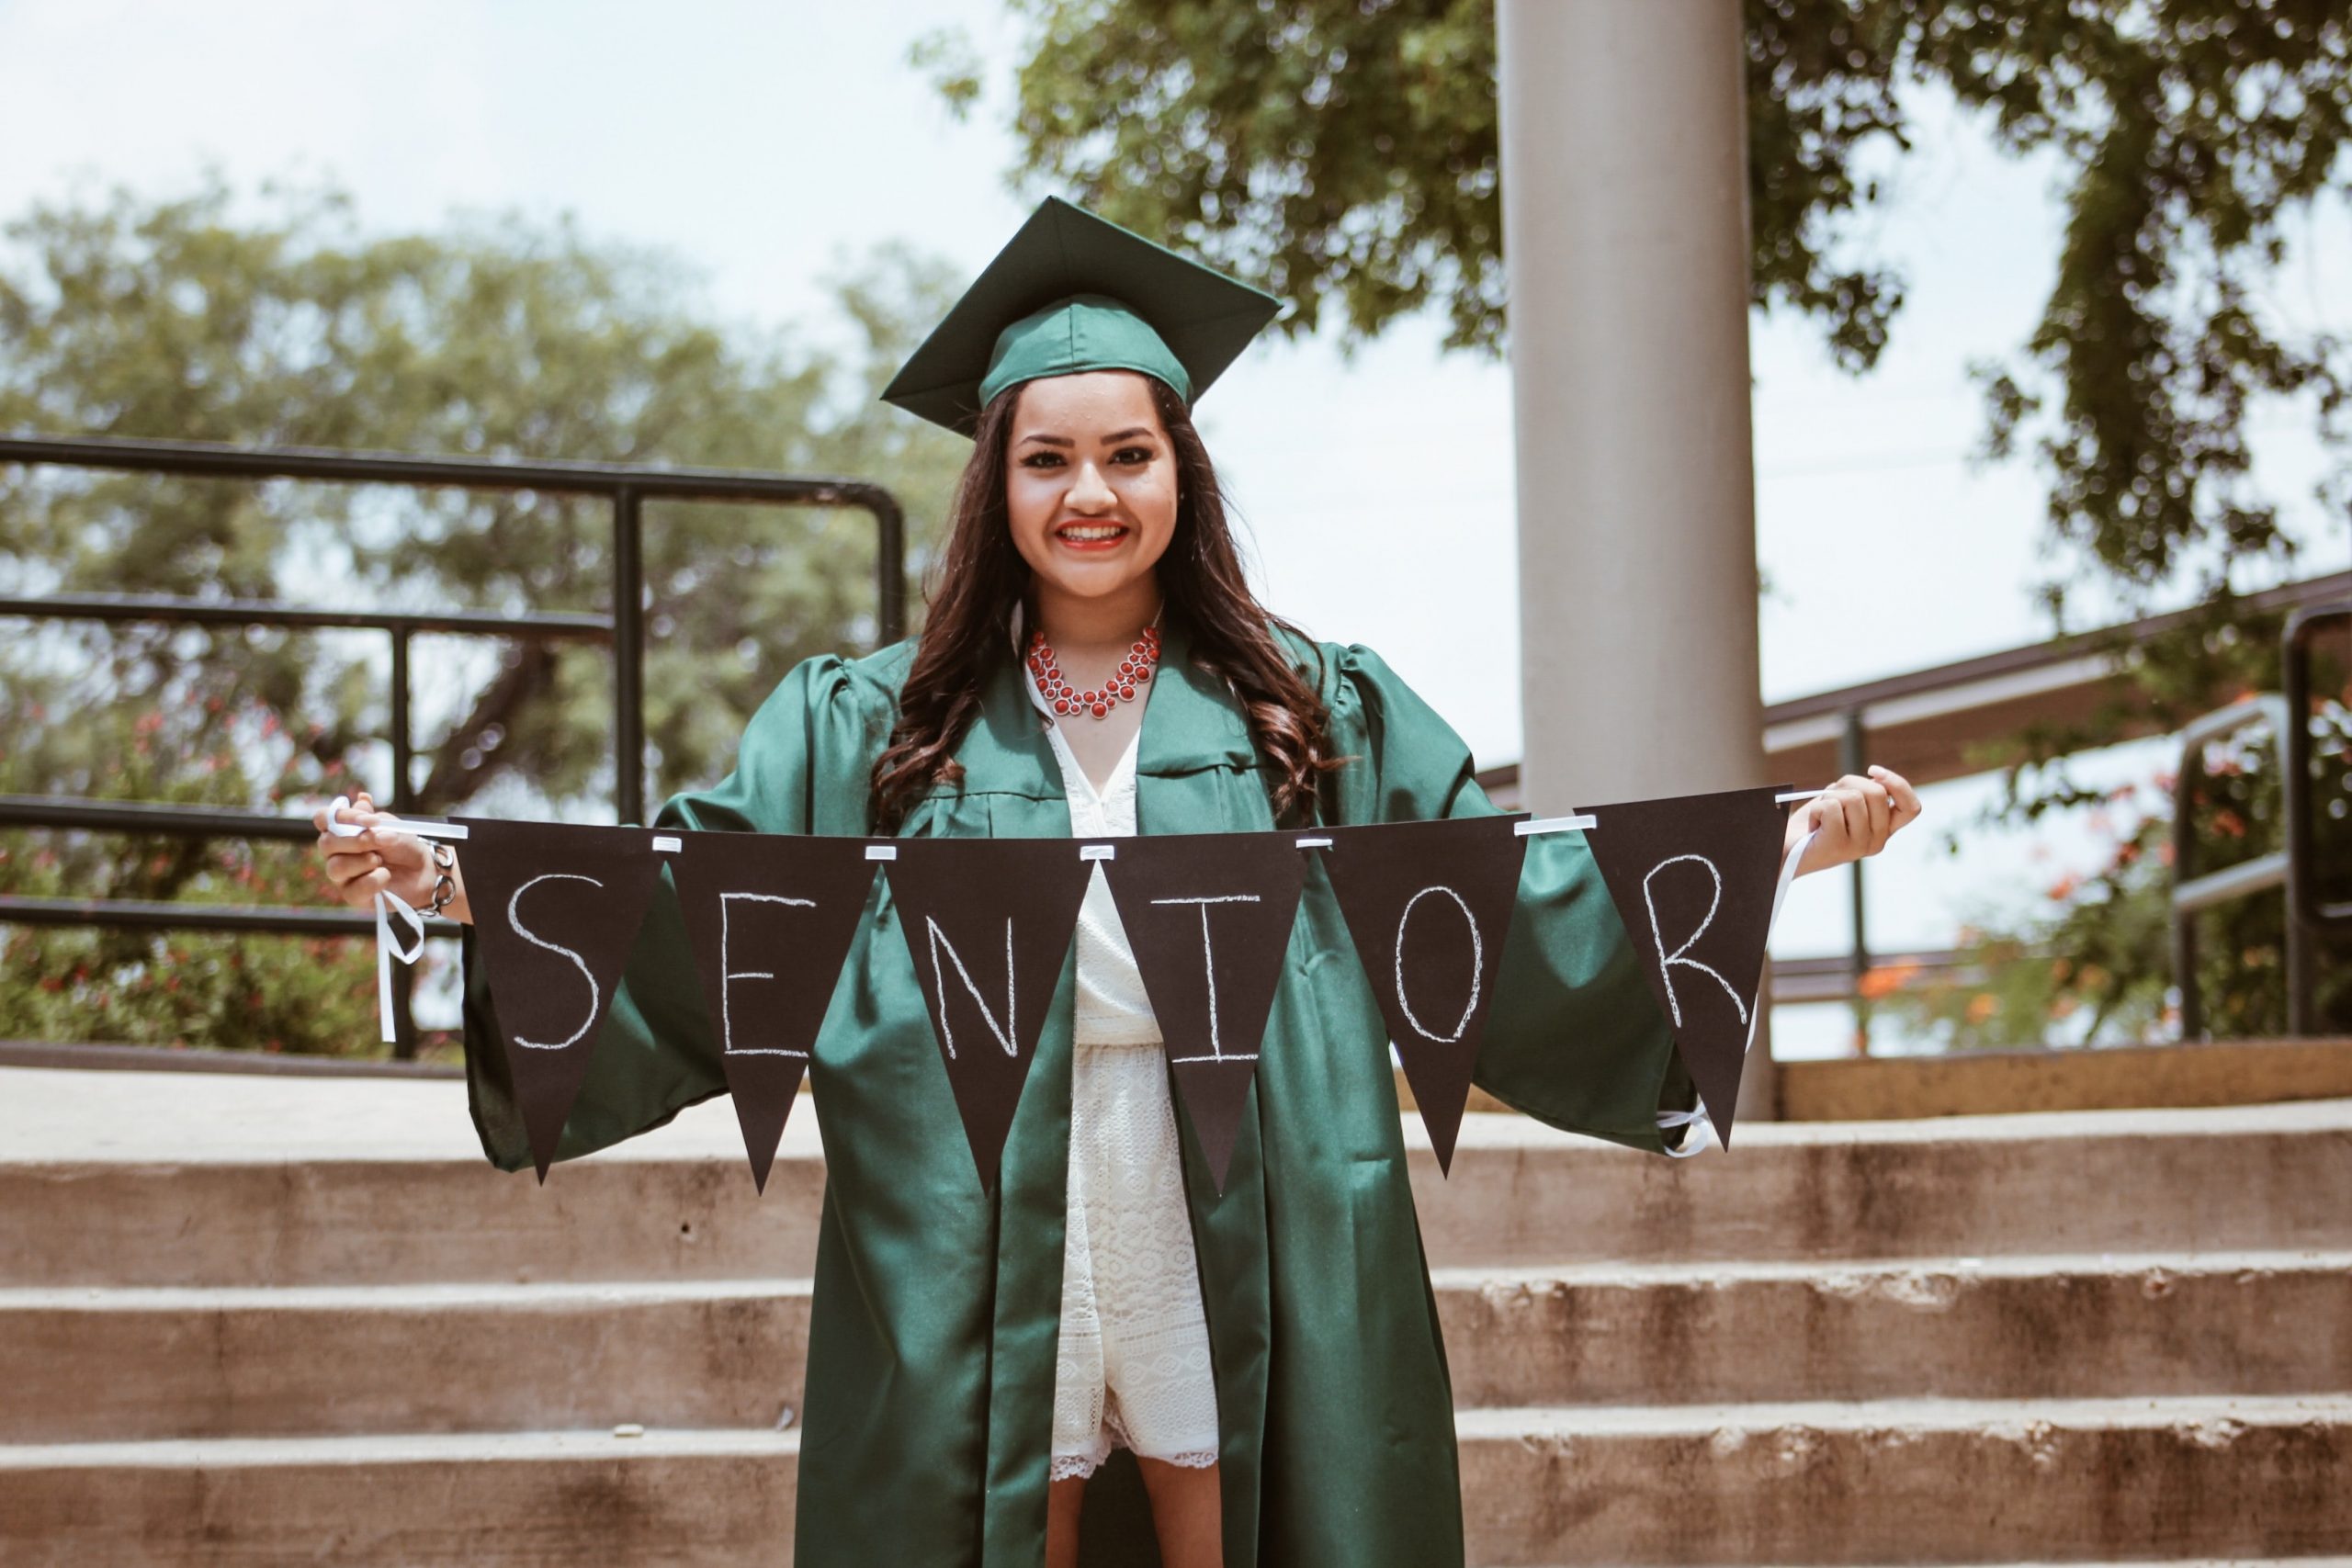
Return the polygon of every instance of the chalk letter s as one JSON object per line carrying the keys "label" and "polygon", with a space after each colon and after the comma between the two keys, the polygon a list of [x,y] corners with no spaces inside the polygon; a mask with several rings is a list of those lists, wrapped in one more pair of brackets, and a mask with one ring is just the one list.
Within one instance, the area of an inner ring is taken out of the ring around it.
{"label": "chalk letter s", "polygon": [[514,1044],[529,1049],[562,1050],[575,1043],[583,1036],[596,1016],[601,1001],[601,989],[584,960],[578,953],[540,937],[525,927],[519,918],[519,905],[524,894],[542,883],[560,880],[581,882],[600,889],[605,885],[592,877],[572,874],[546,874],[535,877],[515,889],[509,901],[506,913],[510,927],[527,942],[545,950],[558,953],[570,960],[589,986],[589,1007],[577,1030],[560,1042],[537,1042],[514,1036]]}

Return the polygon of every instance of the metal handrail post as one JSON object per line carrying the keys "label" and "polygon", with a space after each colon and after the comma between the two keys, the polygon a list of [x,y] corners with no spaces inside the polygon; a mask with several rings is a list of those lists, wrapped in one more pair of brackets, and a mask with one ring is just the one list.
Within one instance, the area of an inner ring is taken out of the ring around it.
{"label": "metal handrail post", "polygon": [[[2291,875],[2291,854],[2266,857],[2269,863],[2240,865],[2204,880],[2194,874],[2195,839],[2191,818],[2191,784],[2202,745],[2256,722],[2267,724],[2283,757],[2293,729],[2286,700],[2278,694],[2262,694],[2199,717],[2181,730],[2178,766],[2174,779],[2172,950],[2184,1042],[2202,1037],[2205,1027],[2200,988],[2197,976],[2195,914],[2220,899],[2285,884]],[[2309,966],[2298,964],[2291,917],[2286,946],[2290,996],[2290,1031],[2295,1028],[2294,985]],[[2205,883],[2228,877],[2229,885],[2219,889]]]}
{"label": "metal handrail post", "polygon": [[2321,626],[2352,623],[2352,604],[2338,604],[2301,608],[2290,615],[2282,637],[2282,688],[2289,726],[2284,739],[2282,795],[2288,866],[2286,936],[2290,1032],[2301,1036],[2316,1031],[2315,987],[2317,942],[2321,932],[2352,927],[2352,901],[2324,905],[2318,897],[2312,781],[2311,638]]}
{"label": "metal handrail post", "polygon": [[2287,823],[2288,845],[2294,873],[2290,885],[2290,905],[2300,923],[2316,932],[2352,930],[2352,900],[2324,904],[2319,898],[2315,871],[2316,850],[2311,784],[2312,768],[2310,642],[2315,631],[2327,625],[2352,625],[2352,603],[2304,608],[2291,615],[2285,628],[2282,684],[2284,699],[2296,721],[2289,734]]}
{"label": "metal handrail post", "polygon": [[413,779],[413,728],[411,719],[411,674],[409,637],[405,632],[395,627],[390,634],[391,660],[390,692],[390,721],[393,775],[390,805],[395,813],[410,814],[414,808],[414,788]]}
{"label": "metal handrail post", "polygon": [[877,644],[886,648],[907,636],[907,590],[905,558],[906,551],[904,514],[894,494],[878,487],[869,487],[860,493],[860,501],[875,518],[877,533],[876,580],[877,607]]}
{"label": "metal handrail post", "polygon": [[638,491],[626,485],[614,495],[614,666],[616,720],[616,807],[620,822],[640,824],[645,821],[645,741],[643,727],[643,603],[641,505]]}
{"label": "metal handrail post", "polygon": [[[1850,862],[1849,877],[1851,913],[1851,971],[1856,987],[1854,1010],[1857,1045],[1861,1054],[1868,1055],[1871,1007],[1861,984],[1872,965],[1868,940],[1865,896],[1865,856]],[[1845,711],[1839,739],[1839,768],[1842,774],[1862,774],[1867,765],[1867,733],[1863,710],[1857,706]]]}
{"label": "metal handrail post", "polygon": [[[397,814],[406,815],[413,809],[413,751],[410,649],[408,633],[398,627],[390,629],[391,667],[390,691],[390,724],[392,752],[392,809]],[[393,1057],[397,1060],[414,1060],[417,1045],[413,1015],[414,965],[399,964],[391,988]]]}

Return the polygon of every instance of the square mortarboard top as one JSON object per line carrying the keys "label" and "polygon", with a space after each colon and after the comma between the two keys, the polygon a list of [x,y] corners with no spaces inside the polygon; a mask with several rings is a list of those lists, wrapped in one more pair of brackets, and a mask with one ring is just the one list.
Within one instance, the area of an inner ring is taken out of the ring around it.
{"label": "square mortarboard top", "polygon": [[966,435],[973,434],[985,403],[1006,387],[1043,376],[1104,368],[1132,369],[1154,375],[1190,404],[1281,310],[1280,299],[1182,256],[1057,197],[1046,197],[884,389],[884,400]]}

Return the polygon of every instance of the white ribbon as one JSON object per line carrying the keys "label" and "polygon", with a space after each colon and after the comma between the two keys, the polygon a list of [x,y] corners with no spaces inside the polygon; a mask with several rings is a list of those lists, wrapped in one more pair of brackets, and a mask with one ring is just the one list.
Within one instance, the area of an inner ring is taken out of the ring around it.
{"label": "white ribbon", "polygon": [[[380,1034],[383,1043],[396,1043],[391,962],[396,956],[401,962],[413,964],[422,957],[424,948],[425,918],[403,899],[384,890],[375,894],[377,953]],[[402,951],[390,925],[394,916],[412,929],[412,946]]]}
{"label": "white ribbon", "polygon": [[[384,1043],[397,1043],[393,1007],[392,960],[413,964],[422,957],[424,948],[425,917],[400,897],[383,889],[374,896],[380,1039]],[[358,837],[371,829],[342,819],[342,813],[351,808],[350,797],[339,795],[330,806],[327,816],[327,831],[338,837]],[[441,824],[403,822],[402,831],[421,831],[434,838],[463,838],[466,829]],[[410,929],[411,942],[404,950],[392,928],[396,919]]]}

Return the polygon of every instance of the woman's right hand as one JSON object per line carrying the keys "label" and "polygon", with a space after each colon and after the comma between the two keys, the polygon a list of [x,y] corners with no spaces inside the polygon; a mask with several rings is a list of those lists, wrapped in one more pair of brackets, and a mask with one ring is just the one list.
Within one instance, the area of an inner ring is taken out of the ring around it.
{"label": "woman's right hand", "polygon": [[[330,831],[330,808],[321,808],[312,818],[319,831],[318,844],[332,896],[353,908],[371,908],[377,893],[387,890],[421,912],[428,908],[440,870],[432,862],[428,841],[413,834],[398,831],[401,818],[377,809],[368,794],[360,790],[338,818],[345,823],[361,825],[366,830],[353,837]],[[460,873],[453,865],[450,872],[458,891],[444,911],[451,919],[469,920]]]}

